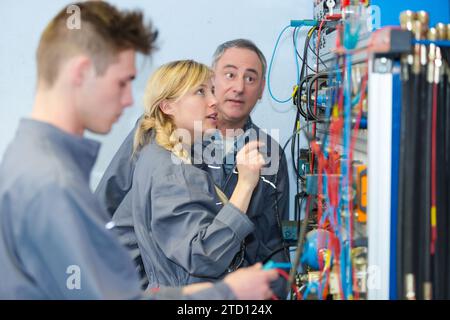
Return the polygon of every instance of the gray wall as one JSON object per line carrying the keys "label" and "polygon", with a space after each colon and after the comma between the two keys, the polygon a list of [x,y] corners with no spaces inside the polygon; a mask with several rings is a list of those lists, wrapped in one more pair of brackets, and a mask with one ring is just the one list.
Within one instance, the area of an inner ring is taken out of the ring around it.
{"label": "gray wall", "polygon": [[[146,81],[151,71],[163,63],[177,59],[191,58],[209,64],[216,46],[222,42],[235,38],[248,38],[253,40],[264,53],[269,62],[277,36],[284,26],[288,25],[290,19],[303,19],[312,17],[312,0],[229,0],[225,1],[201,0],[184,1],[166,0],[139,1],[135,0],[116,0],[111,2],[122,8],[141,8],[159,30],[159,51],[149,60],[138,59],[139,74],[134,84],[135,105],[128,109],[107,137],[94,136],[104,142],[92,178],[92,186],[95,186],[112,157],[142,111],[142,97]],[[34,57],[40,34],[50,18],[68,2],[61,0],[42,0],[38,1],[14,0],[0,0],[0,157],[2,157],[8,143],[12,139],[20,118],[28,116],[31,110],[36,81],[35,62]],[[253,117],[255,123],[268,130],[280,129],[280,141],[283,145],[291,133],[295,112],[290,104],[278,104],[270,99],[269,94],[266,87],[264,98],[254,110]],[[272,88],[278,97],[285,98],[289,96],[296,79],[291,36],[291,30],[282,37],[272,73]],[[295,188],[291,171],[291,189]]]}

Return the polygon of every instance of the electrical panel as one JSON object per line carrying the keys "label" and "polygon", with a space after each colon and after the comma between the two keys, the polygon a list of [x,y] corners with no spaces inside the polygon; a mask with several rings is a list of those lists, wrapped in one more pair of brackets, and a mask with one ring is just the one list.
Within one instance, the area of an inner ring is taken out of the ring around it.
{"label": "electrical panel", "polygon": [[[406,11],[400,15],[400,27],[378,28],[374,23],[376,8],[371,7],[369,1],[353,0],[314,0],[313,20],[296,20],[291,23],[295,54],[298,62],[297,79],[291,100],[297,110],[289,150],[297,184],[294,208],[294,220],[289,225],[290,245],[296,248],[288,281],[296,287],[290,294],[293,299],[413,299],[450,298],[450,278],[446,271],[450,265],[450,205],[449,196],[450,112],[449,57],[450,24],[440,23],[433,27],[429,25],[427,13]],[[297,44],[300,33],[306,36],[303,46]]]}

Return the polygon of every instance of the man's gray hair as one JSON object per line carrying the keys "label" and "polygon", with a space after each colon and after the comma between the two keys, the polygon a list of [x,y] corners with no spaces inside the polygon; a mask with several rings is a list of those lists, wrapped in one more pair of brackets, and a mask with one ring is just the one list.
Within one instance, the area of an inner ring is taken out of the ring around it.
{"label": "man's gray hair", "polygon": [[236,39],[225,42],[218,46],[213,56],[213,61],[212,66],[214,69],[219,59],[220,59],[227,49],[236,48],[247,49],[256,53],[262,65],[262,77],[265,78],[267,68],[267,64],[266,59],[264,55],[261,51],[252,41],[245,39]]}

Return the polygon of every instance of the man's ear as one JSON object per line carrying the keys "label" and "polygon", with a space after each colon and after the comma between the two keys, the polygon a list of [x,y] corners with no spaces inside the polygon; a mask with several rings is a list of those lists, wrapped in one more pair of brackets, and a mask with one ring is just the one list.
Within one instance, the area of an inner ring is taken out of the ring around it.
{"label": "man's ear", "polygon": [[72,59],[69,63],[69,70],[68,70],[70,78],[71,83],[76,86],[80,86],[87,81],[95,76],[96,74],[94,66],[89,58],[85,56],[79,56]]}
{"label": "man's ear", "polygon": [[174,108],[172,102],[171,104],[168,100],[164,100],[160,102],[159,107],[162,112],[167,115],[173,115],[174,113]]}

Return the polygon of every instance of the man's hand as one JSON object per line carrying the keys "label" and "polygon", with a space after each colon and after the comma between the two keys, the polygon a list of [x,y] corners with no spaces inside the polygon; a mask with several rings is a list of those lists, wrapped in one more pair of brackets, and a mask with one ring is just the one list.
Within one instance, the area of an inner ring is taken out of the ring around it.
{"label": "man's hand", "polygon": [[228,285],[239,300],[257,300],[270,299],[273,294],[272,290],[270,288],[270,283],[278,278],[278,274],[276,270],[268,270],[266,271],[262,269],[262,264],[258,263],[250,267],[239,269],[225,277],[224,282]]}

